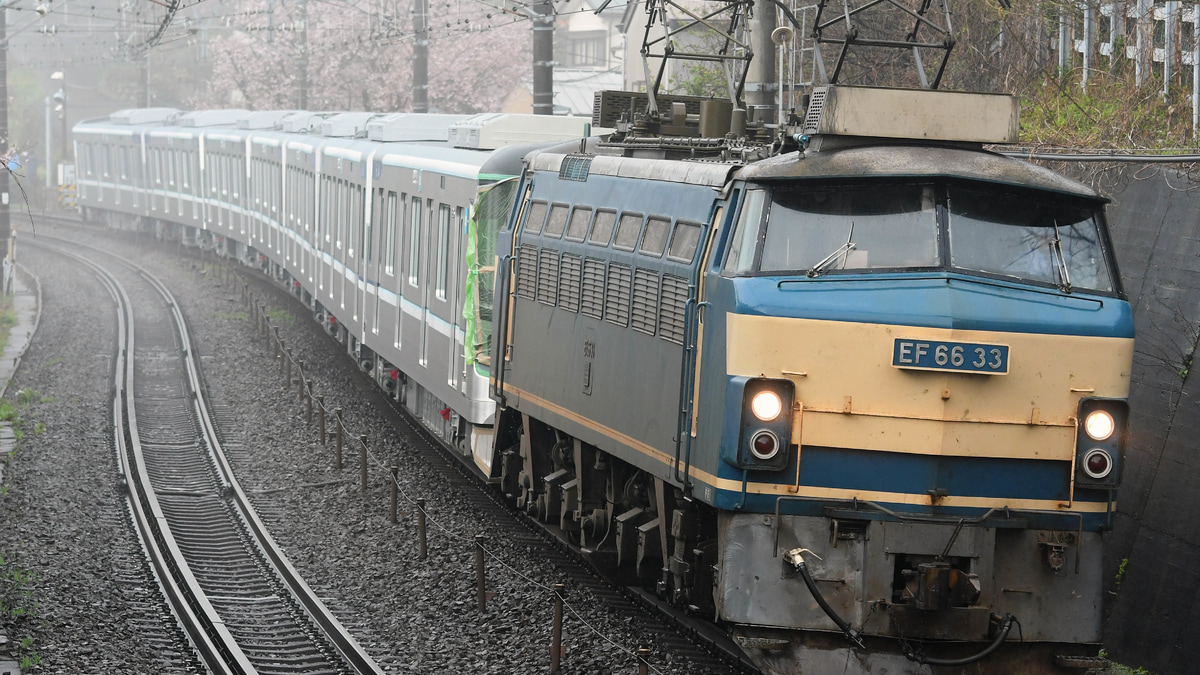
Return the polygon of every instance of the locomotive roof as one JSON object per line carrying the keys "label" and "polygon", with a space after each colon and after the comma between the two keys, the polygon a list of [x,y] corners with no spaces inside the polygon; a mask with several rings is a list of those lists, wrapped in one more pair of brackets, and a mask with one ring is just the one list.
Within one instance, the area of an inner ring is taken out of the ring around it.
{"label": "locomotive roof", "polygon": [[941,146],[890,145],[862,145],[804,153],[794,152],[766,159],[746,166],[739,173],[739,177],[751,181],[769,181],[791,179],[820,179],[898,177],[929,178],[938,177],[974,180],[1047,190],[1085,198],[1103,199],[1095,190],[1040,166],[987,151]]}

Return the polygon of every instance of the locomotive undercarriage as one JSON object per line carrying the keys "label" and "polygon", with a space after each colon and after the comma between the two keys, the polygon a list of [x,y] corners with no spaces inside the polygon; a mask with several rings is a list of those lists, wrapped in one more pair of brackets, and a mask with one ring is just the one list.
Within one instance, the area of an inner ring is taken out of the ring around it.
{"label": "locomotive undercarriage", "polygon": [[710,506],[685,498],[681,489],[527,415],[508,412],[512,444],[500,453],[502,491],[527,513],[560,532],[621,581],[653,588],[659,596],[697,615],[714,617],[713,585],[717,551],[717,516]]}

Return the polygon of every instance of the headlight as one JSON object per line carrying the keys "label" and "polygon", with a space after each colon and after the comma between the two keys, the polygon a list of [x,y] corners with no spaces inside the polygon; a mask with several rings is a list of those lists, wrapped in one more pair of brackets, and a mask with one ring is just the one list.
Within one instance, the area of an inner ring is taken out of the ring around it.
{"label": "headlight", "polygon": [[778,454],[780,447],[778,439],[772,432],[764,430],[759,432],[753,437],[750,448],[753,455],[760,460],[767,461],[772,459]]}
{"label": "headlight", "polygon": [[782,411],[782,401],[779,395],[773,391],[767,390],[763,390],[754,395],[751,401],[751,411],[758,419],[764,422],[768,422],[777,418]]}
{"label": "headlight", "polygon": [[1084,423],[1084,427],[1085,431],[1090,438],[1096,441],[1103,441],[1109,438],[1113,433],[1115,429],[1115,423],[1111,414],[1103,410],[1095,410],[1088,414]]}
{"label": "headlight", "polygon": [[1100,479],[1104,478],[1112,471],[1113,465],[1111,456],[1104,450],[1098,448],[1088,451],[1083,460],[1083,467],[1088,476],[1094,479]]}

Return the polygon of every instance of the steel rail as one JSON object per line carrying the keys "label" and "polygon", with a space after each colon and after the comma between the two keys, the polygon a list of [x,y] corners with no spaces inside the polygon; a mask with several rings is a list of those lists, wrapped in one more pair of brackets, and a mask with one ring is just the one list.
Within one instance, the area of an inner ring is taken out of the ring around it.
{"label": "steel rail", "polygon": [[[78,262],[90,269],[112,297],[115,304],[118,336],[113,375],[113,426],[118,461],[129,495],[128,503],[135,527],[167,601],[201,661],[215,675],[254,674],[254,668],[238,647],[185,561],[169,529],[140,457],[141,452],[132,397],[135,335],[131,301],[119,281],[104,268],[72,252],[38,241],[24,241],[20,243],[33,245]],[[132,455],[138,459],[138,467],[131,467],[126,458]]]}
{"label": "steel rail", "polygon": [[193,394],[193,400],[212,456],[219,470],[220,477],[260,550],[268,557],[279,575],[295,598],[329,639],[343,659],[353,667],[355,673],[382,675],[383,671],[363,649],[344,626],[309,586],[268,532],[236,477],[221,446],[206,399],[203,395],[200,372],[195,360],[190,331],[183,315],[169,290],[157,279],[141,268],[137,268],[140,274],[157,289],[169,303],[184,352],[189,385]]}
{"label": "steel rail", "polygon": [[[133,353],[133,321],[131,304],[119,282],[99,266],[79,256],[38,242],[42,245],[84,263],[115,288],[109,291],[123,300],[119,323],[122,335],[118,366],[114,403],[114,428],[124,430],[117,438],[122,458],[130,449],[137,465],[135,469],[119,459],[132,493],[136,492],[139,499],[129,500],[150,513],[141,519],[151,527],[143,537],[144,543],[153,540],[165,547],[168,555],[154,551],[164,562],[163,569],[178,568],[170,578],[182,577],[192,590],[188,607],[199,612],[176,612],[182,623],[196,614],[203,629],[193,641],[198,653],[213,673],[256,673],[255,668],[208,600],[190,570],[166,523],[166,517],[160,509],[142,459],[133,398],[133,361],[128,355]],[[238,481],[222,448],[208,403],[203,393],[203,384],[187,322],[174,297],[163,283],[144,268],[112,252],[100,251],[130,268],[151,286],[166,303],[181,350],[190,402],[222,492],[231,499],[244,526],[257,548],[267,559],[296,602],[329,641],[342,659],[357,674],[383,675],[381,669],[308,585],[270,535]],[[49,237],[76,246],[80,244]]]}

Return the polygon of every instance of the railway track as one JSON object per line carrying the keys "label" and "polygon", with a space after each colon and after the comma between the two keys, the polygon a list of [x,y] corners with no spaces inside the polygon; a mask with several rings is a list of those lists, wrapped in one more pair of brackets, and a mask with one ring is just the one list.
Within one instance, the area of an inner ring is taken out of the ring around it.
{"label": "railway track", "polygon": [[[387,397],[372,384],[367,390],[374,396],[373,403],[389,420],[401,439],[425,458],[427,465],[440,471],[451,482],[453,491],[468,504],[484,511],[505,513],[509,517],[495,519],[503,525],[501,531],[487,533],[490,538],[501,538],[527,545],[545,554],[544,561],[566,572],[573,588],[585,591],[628,618],[637,631],[646,635],[674,660],[684,660],[695,665],[697,673],[758,673],[729,636],[710,622],[688,614],[643,589],[622,584],[607,572],[599,561],[594,561],[561,531],[543,524],[517,509],[492,486],[487,485],[450,449],[398,404]],[[243,277],[277,296],[278,304],[292,306],[296,298],[274,280],[247,268]],[[302,323],[319,339],[328,339],[318,324],[303,319]],[[61,219],[54,222],[78,227],[78,221]],[[308,318],[308,310],[300,308],[296,316]],[[352,368],[353,377],[367,377]]]}
{"label": "railway track", "polygon": [[114,359],[112,420],[119,463],[128,491],[131,516],[165,597],[203,666],[215,674],[366,673],[382,672],[296,572],[265,529],[225,459],[203,389],[186,322],[169,290],[147,271],[111,253],[117,272],[45,241],[21,241],[67,257],[91,270],[117,305],[118,348]]}

